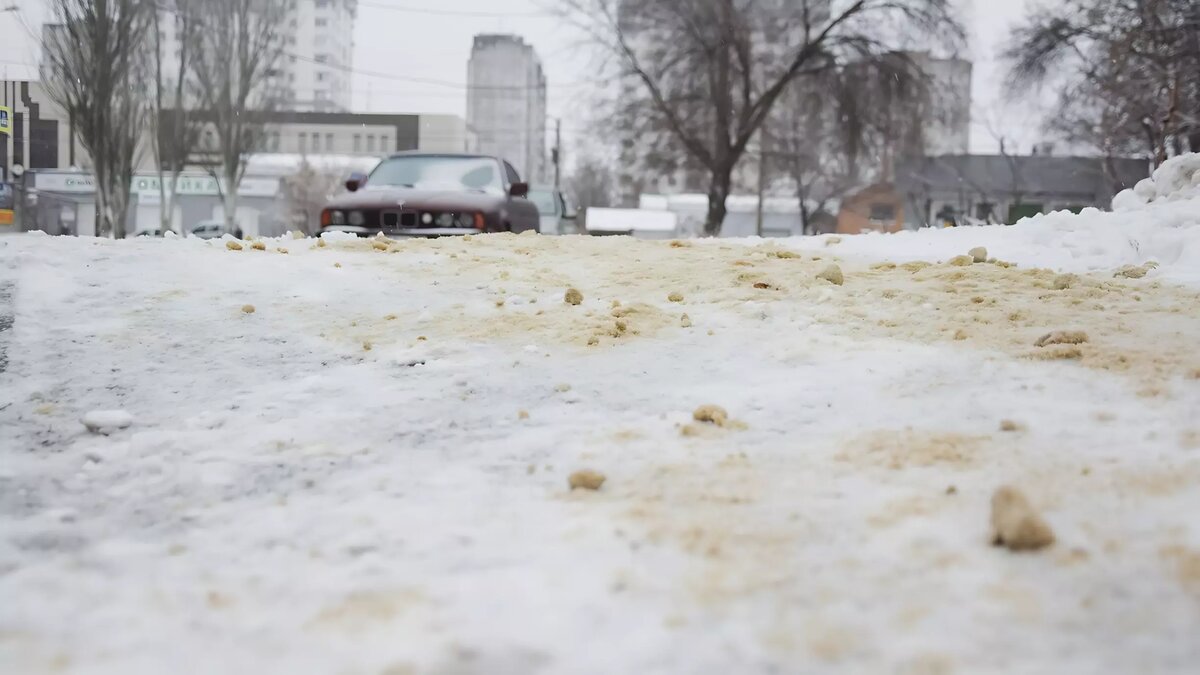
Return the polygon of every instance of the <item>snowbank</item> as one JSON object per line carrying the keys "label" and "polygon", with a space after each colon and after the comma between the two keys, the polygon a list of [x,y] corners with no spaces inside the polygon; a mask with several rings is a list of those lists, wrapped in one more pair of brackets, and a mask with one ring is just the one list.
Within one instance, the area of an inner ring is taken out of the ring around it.
{"label": "snowbank", "polygon": [[[1200,661],[1200,352],[1200,288],[1112,276],[1112,266],[1153,256],[1164,265],[1150,274],[1179,274],[1186,256],[1167,257],[1171,234],[1185,251],[1197,229],[1183,199],[1162,199],[1127,213],[1048,216],[1013,227],[809,241],[820,250],[801,254],[771,242],[673,241],[497,234],[438,240],[276,239],[230,248],[226,240],[0,237],[0,345],[0,672],[157,675],[163,672],[472,675],[659,673],[1189,674]],[[842,254],[877,246],[878,257],[948,259],[982,243],[1002,258],[1100,270],[1068,276],[1022,264],[869,264]],[[1003,484],[1015,487],[1024,512],[997,517],[992,498]],[[842,285],[817,278],[837,255]],[[1033,516],[1036,537],[1015,536]]]}
{"label": "snowbank", "polygon": [[[1200,285],[1200,154],[1189,154],[1164,163],[1151,177],[1115,197],[1112,213],[1089,208],[1078,214],[1063,211],[1027,218],[1012,226],[987,226],[944,230],[928,229],[890,234],[867,234],[840,238],[837,253],[895,260],[945,260],[978,246],[985,246],[991,255],[1010,262],[1071,272],[1104,272],[1153,261],[1159,264],[1150,277]],[[789,239],[787,245],[800,249],[822,248],[828,237]]]}

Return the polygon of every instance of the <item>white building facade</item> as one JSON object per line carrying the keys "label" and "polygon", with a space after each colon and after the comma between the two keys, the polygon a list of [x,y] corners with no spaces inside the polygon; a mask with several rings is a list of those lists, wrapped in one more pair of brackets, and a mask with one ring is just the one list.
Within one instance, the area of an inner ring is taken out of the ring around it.
{"label": "white building facade", "polygon": [[[352,107],[353,30],[357,11],[357,0],[278,0],[285,3],[286,11],[279,27],[282,52],[276,65],[276,78],[270,85],[280,93],[282,109],[317,112],[345,112]],[[164,52],[168,59],[179,58],[180,48],[175,16],[172,12],[164,12],[164,18],[160,26]],[[167,68],[167,77],[177,69]],[[170,0],[164,0],[164,6],[169,6]]]}
{"label": "white building facade", "polygon": [[470,129],[479,152],[502,157],[514,166],[524,181],[536,183],[547,181],[546,137],[547,127],[547,106],[546,79],[540,60],[533,48],[518,37],[509,35],[479,35],[475,38],[468,66],[467,125]]}

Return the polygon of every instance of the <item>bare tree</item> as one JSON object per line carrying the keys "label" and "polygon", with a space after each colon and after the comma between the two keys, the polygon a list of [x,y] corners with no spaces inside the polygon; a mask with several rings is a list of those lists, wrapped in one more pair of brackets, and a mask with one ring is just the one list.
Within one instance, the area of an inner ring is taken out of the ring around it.
{"label": "bare tree", "polygon": [[617,187],[612,169],[601,160],[594,158],[585,158],[575,168],[565,183],[582,220],[578,224],[581,228],[586,226],[586,209],[593,207],[607,207],[613,205]]}
{"label": "bare tree", "polygon": [[137,0],[53,0],[52,10],[57,22],[46,34],[43,82],[50,96],[73,120],[74,132],[89,156],[95,184],[96,234],[124,238],[132,175],[147,107],[141,81],[146,74],[146,62],[143,58],[145,37],[153,28],[153,14],[148,3]]}
{"label": "bare tree", "polygon": [[764,125],[765,169],[784,173],[792,181],[799,203],[803,233],[812,234],[812,216],[827,212],[850,191],[871,182],[891,180],[897,158],[923,155],[925,122],[933,116],[928,77],[907,53],[895,52],[866,56],[852,63],[834,66],[791,84]]}
{"label": "bare tree", "polygon": [[1052,8],[1044,7],[1031,14],[1014,32],[1005,55],[1010,63],[1010,85],[1017,89],[1049,83],[1061,88],[1060,103],[1048,126],[1068,140],[1087,143],[1109,156],[1133,152],[1152,158],[1157,163],[1187,151],[1200,151],[1200,4],[1194,0],[1066,0]]}
{"label": "bare tree", "polygon": [[344,172],[320,168],[315,166],[305,157],[296,173],[282,180],[283,193],[292,222],[303,232],[308,235],[314,234],[318,228],[320,213],[331,197],[341,191],[345,177]]}
{"label": "bare tree", "polygon": [[[192,49],[195,42],[194,32],[202,27],[193,8],[203,0],[162,0],[162,4],[155,5],[157,30],[153,31],[154,39],[154,103],[150,117],[153,134],[153,146],[157,169],[160,200],[161,231],[173,230],[171,226],[178,180],[197,146],[199,135],[199,127],[191,112],[193,105],[190,73]],[[166,54],[162,36],[167,22],[173,26],[178,51],[174,54]]]}
{"label": "bare tree", "polygon": [[832,3],[826,0],[566,0],[578,22],[617,57],[623,72],[641,84],[647,114],[659,118],[692,162],[702,167],[707,176],[708,208],[704,228],[707,235],[718,235],[726,213],[726,199],[731,192],[732,176],[747,147],[790,84],[863,57],[895,50],[905,29],[915,28],[953,37],[962,34],[950,11],[950,0],[858,0]]}
{"label": "bare tree", "polygon": [[278,102],[277,68],[283,52],[281,28],[287,7],[286,0],[207,0],[194,11],[202,11],[200,28],[192,32],[191,67],[205,131],[201,149],[215,156],[212,169],[222,194],[227,231],[234,231],[239,185],[245,172],[247,156],[260,146],[264,133],[264,117]]}

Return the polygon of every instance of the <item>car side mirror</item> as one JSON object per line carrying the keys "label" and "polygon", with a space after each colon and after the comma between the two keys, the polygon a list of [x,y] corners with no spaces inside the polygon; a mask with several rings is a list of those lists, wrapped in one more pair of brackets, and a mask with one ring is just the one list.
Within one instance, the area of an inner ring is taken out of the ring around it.
{"label": "car side mirror", "polygon": [[345,183],[346,189],[351,192],[355,192],[366,183],[367,179],[366,174],[356,172],[351,174]]}
{"label": "car side mirror", "polygon": [[516,182],[511,185],[509,189],[509,194],[514,197],[527,197],[529,190],[529,184],[524,182]]}

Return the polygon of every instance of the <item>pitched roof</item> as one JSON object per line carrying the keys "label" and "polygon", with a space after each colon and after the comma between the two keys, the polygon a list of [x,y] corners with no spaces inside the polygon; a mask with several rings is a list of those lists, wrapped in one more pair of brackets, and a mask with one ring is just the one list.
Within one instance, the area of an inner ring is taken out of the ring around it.
{"label": "pitched roof", "polygon": [[1115,176],[1109,176],[1105,170],[1106,161],[1102,158],[1039,156],[960,155],[922,158],[899,163],[896,172],[898,189],[903,193],[936,192],[965,190],[982,194],[1019,193],[1026,195],[1044,195],[1089,197],[1096,200],[1109,198],[1118,191],[1132,187],[1140,180],[1149,176],[1149,166],[1145,160],[1121,158],[1110,160]]}

